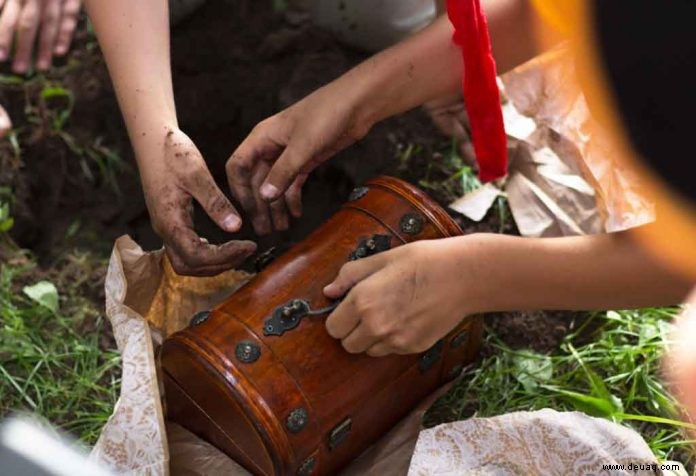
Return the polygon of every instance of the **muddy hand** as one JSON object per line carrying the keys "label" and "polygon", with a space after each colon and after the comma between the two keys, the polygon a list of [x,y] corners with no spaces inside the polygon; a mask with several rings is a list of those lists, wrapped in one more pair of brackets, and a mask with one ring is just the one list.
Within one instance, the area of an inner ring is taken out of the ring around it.
{"label": "muddy hand", "polygon": [[82,0],[0,0],[0,6],[3,10],[0,14],[0,61],[5,61],[9,59],[13,44],[16,40],[12,71],[21,75],[29,70],[34,53],[34,48],[37,47],[36,66],[38,70],[43,71],[50,69],[53,56],[61,56],[67,53],[76,28],[80,11]]}
{"label": "muddy hand", "polygon": [[332,84],[318,90],[289,108],[259,123],[228,160],[227,172],[230,189],[245,210],[250,213],[255,231],[260,234],[270,233],[272,229],[283,230],[289,227],[288,211],[293,217],[299,217],[302,212],[301,189],[309,173],[320,164],[339,151],[365,135],[367,128],[357,126],[351,103],[341,96],[341,89]]}
{"label": "muddy hand", "polygon": [[238,265],[256,249],[256,244],[248,241],[232,241],[219,245],[213,245],[197,235],[193,228],[192,205],[194,199],[199,203],[214,222],[224,230],[231,233],[239,230],[241,226],[241,219],[233,206],[217,186],[209,171],[201,154],[191,140],[180,130],[169,130],[164,140],[164,160],[143,174],[143,180],[146,198],[154,229],[163,239],[166,251],[176,273],[187,275],[214,275]]}

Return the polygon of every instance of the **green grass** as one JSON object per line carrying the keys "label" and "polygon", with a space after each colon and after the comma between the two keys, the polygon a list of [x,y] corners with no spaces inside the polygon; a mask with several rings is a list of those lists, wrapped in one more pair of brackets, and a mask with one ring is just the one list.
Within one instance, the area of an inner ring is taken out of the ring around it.
{"label": "green grass", "polygon": [[676,308],[656,309],[595,313],[577,330],[567,336],[555,352],[545,355],[526,350],[511,349],[490,332],[487,336],[487,346],[493,353],[467,371],[460,382],[433,407],[426,421],[429,425],[475,416],[485,417],[516,411],[552,408],[561,411],[580,411],[632,427],[641,434],[658,458],[665,460],[674,458],[693,468],[693,441],[688,440],[685,430],[689,426],[678,419],[678,405],[662,383],[660,372],[661,358],[665,349],[670,320],[679,312]]}
{"label": "green grass", "polygon": [[25,254],[15,251],[11,258],[0,264],[0,417],[15,412],[28,412],[40,415],[88,444],[95,442],[101,428],[112,411],[119,390],[120,358],[104,335],[103,311],[84,296],[86,280],[95,274],[91,266],[96,266],[88,255],[71,255],[61,262],[50,275],[58,284],[60,296],[51,282],[42,277],[33,260]]}
{"label": "green grass", "polygon": [[[452,139],[437,146],[433,149],[420,144],[411,143],[401,146],[395,153],[395,158],[398,162],[397,171],[407,174],[407,179],[416,179],[419,186],[442,203],[451,203],[463,195],[474,191],[482,186],[473,167],[467,164],[459,153],[457,140]],[[491,223],[491,231],[499,233],[516,233],[507,199],[501,195],[495,201],[487,217],[482,220]],[[418,171],[415,176],[411,176],[414,170]]]}

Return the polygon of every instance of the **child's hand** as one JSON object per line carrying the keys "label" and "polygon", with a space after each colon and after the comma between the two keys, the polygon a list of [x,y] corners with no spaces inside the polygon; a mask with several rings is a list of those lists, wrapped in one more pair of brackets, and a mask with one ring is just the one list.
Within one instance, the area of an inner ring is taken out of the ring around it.
{"label": "child's hand", "polygon": [[217,186],[208,169],[202,156],[192,141],[181,130],[170,130],[164,140],[163,160],[151,161],[142,173],[143,185],[153,227],[163,240],[167,254],[175,271],[185,275],[215,275],[241,263],[245,258],[255,251],[255,243],[247,241],[231,241],[221,245],[213,245],[197,235],[193,228],[192,211],[192,200],[197,200],[209,216],[224,230],[230,232],[238,231],[241,226],[241,219],[233,206]]}
{"label": "child's hand", "polygon": [[50,68],[53,56],[62,56],[67,53],[75,31],[78,21],[82,0],[6,0],[0,2],[0,7],[3,11],[0,15],[0,62],[9,59],[14,42],[15,51],[12,67],[13,72],[20,74],[27,72],[34,56],[34,47],[38,48],[36,56],[36,66],[38,70],[45,71]]}
{"label": "child's hand", "polygon": [[407,354],[423,352],[451,330],[469,313],[467,287],[462,278],[469,270],[458,268],[451,255],[453,249],[451,240],[435,240],[412,243],[371,257],[350,262],[343,266],[337,278],[323,290],[328,298],[336,299],[348,293],[344,300],[326,321],[326,329],[333,338],[341,339],[343,347],[350,353],[366,352],[371,356],[376,357],[391,354]]}
{"label": "child's hand", "polygon": [[288,210],[295,218],[302,214],[301,189],[308,174],[321,163],[365,135],[369,127],[359,125],[347,89],[334,82],[319,90],[287,109],[259,123],[228,160],[226,167],[230,189],[245,210],[251,214],[253,227],[258,234],[269,234],[273,228],[283,230],[289,227]]}

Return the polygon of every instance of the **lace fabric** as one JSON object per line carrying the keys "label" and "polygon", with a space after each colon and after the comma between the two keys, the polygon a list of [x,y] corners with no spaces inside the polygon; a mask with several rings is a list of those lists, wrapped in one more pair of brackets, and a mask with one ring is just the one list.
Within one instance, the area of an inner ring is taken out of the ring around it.
{"label": "lace fabric", "polygon": [[619,471],[603,469],[603,465],[657,465],[657,461],[647,445],[638,434],[630,429],[599,418],[594,418],[578,412],[558,412],[549,408],[533,412],[517,412],[489,418],[476,418],[441,425],[421,432],[414,452],[408,476],[442,475],[498,475],[503,476],[526,475],[615,474],[663,474],[659,471]]}

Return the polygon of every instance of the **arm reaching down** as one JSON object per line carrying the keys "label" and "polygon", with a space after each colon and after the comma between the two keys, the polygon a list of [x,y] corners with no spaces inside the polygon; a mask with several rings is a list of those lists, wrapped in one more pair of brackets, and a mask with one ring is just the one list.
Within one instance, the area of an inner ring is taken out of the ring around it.
{"label": "arm reaching down", "polygon": [[195,233],[191,213],[191,205],[194,198],[224,231],[235,232],[241,227],[241,220],[236,210],[215,183],[202,156],[194,144],[178,127],[171,77],[168,8],[167,0],[155,0],[144,2],[137,0],[87,0],[86,5],[102,48],[136,155],[147,203],[154,229],[163,239],[167,253],[175,270],[181,274],[204,275],[217,274],[238,264],[256,249],[252,242],[231,241],[219,246],[210,244]]}
{"label": "arm reaching down", "polygon": [[[318,165],[365,135],[376,122],[418,106],[430,100],[453,94],[461,89],[463,70],[461,50],[452,41],[453,27],[444,15],[427,28],[407,40],[372,57],[287,109],[259,123],[228,161],[227,172],[230,188],[243,207],[250,212],[257,232],[266,234],[274,227],[286,227],[287,217],[284,212],[287,207],[295,217],[301,213],[301,187],[309,173]],[[526,0],[490,0],[485,2],[493,49],[500,71],[505,71],[530,58],[537,52],[533,32],[534,17],[532,9]]]}

